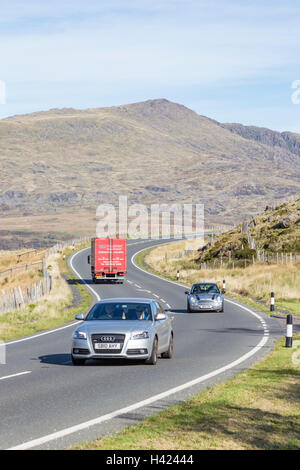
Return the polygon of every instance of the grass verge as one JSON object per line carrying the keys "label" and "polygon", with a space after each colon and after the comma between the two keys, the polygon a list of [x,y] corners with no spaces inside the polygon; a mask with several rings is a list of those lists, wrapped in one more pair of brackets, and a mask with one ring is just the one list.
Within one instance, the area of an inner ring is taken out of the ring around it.
{"label": "grass verge", "polygon": [[284,347],[284,340],[279,340],[273,351],[257,364],[250,369],[225,382],[196,395],[188,401],[165,410],[145,420],[140,424],[128,427],[115,435],[75,446],[74,449],[87,450],[189,450],[202,449],[243,450],[300,449],[300,427],[299,410],[300,394],[299,390],[300,362],[300,335],[298,335],[299,350]]}
{"label": "grass verge", "polygon": [[[65,324],[74,320],[74,317],[77,313],[84,312],[88,309],[92,301],[92,296],[80,281],[75,276],[67,265],[67,258],[74,252],[70,249],[65,249],[63,253],[57,254],[48,258],[47,263],[48,269],[52,276],[53,284],[52,292],[42,300],[36,303],[27,305],[26,307],[20,310],[2,315],[0,317],[0,341],[7,341],[26,336],[42,331],[48,330]],[[78,301],[74,305],[72,291],[69,285],[74,285],[78,293]],[[76,251],[78,251],[88,245],[82,245],[77,247]],[[62,275],[67,276],[68,282],[63,279]],[[62,258],[65,253],[65,259]]]}

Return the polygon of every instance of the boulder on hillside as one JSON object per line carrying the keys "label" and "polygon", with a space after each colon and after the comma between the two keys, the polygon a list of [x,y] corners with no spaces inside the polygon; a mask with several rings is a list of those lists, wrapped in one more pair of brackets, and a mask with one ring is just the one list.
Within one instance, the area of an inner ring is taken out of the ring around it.
{"label": "boulder on hillside", "polygon": [[292,225],[300,221],[300,210],[295,210],[297,211],[294,211],[280,219],[279,222],[272,228],[284,228],[282,229],[288,228]]}

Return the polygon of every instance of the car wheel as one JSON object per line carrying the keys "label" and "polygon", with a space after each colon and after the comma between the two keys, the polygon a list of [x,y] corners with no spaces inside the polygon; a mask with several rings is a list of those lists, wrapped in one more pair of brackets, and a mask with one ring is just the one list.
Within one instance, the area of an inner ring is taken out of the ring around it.
{"label": "car wheel", "polygon": [[173,356],[173,334],[171,334],[169,344],[168,350],[160,355],[164,358],[171,359]]}
{"label": "car wheel", "polygon": [[187,303],[187,312],[190,313],[193,311],[191,309],[189,303]]}
{"label": "car wheel", "polygon": [[78,366],[83,366],[85,363],[85,359],[80,359],[74,358],[72,355],[72,361],[73,365]]}
{"label": "car wheel", "polygon": [[155,365],[157,364],[158,348],[158,342],[157,338],[155,338],[153,344],[151,356],[145,361],[147,363],[145,364]]}

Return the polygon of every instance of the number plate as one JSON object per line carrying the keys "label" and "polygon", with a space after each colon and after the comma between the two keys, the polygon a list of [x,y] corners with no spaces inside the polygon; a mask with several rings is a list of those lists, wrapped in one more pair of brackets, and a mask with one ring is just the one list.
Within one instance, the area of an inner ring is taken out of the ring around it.
{"label": "number plate", "polygon": [[118,350],[116,349],[121,349],[121,344],[119,343],[95,343],[95,349],[100,349],[104,350],[109,349],[113,349]]}

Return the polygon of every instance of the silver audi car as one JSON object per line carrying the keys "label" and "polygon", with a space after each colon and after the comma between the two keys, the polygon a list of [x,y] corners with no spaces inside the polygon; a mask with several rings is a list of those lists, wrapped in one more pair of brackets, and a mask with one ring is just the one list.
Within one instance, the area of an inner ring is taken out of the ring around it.
{"label": "silver audi car", "polygon": [[73,365],[83,365],[87,359],[101,359],[108,358],[144,360],[148,364],[156,365],[158,354],[167,359],[173,356],[173,335],[172,320],[157,301],[152,299],[130,298],[119,299],[115,298],[102,300],[93,305],[86,315],[82,314],[76,315],[76,320],[83,320],[73,333],[71,351]]}
{"label": "silver audi car", "polygon": [[192,286],[191,291],[186,291],[187,297],[187,312],[204,311],[211,311],[224,312],[224,299],[216,283],[196,283]]}

